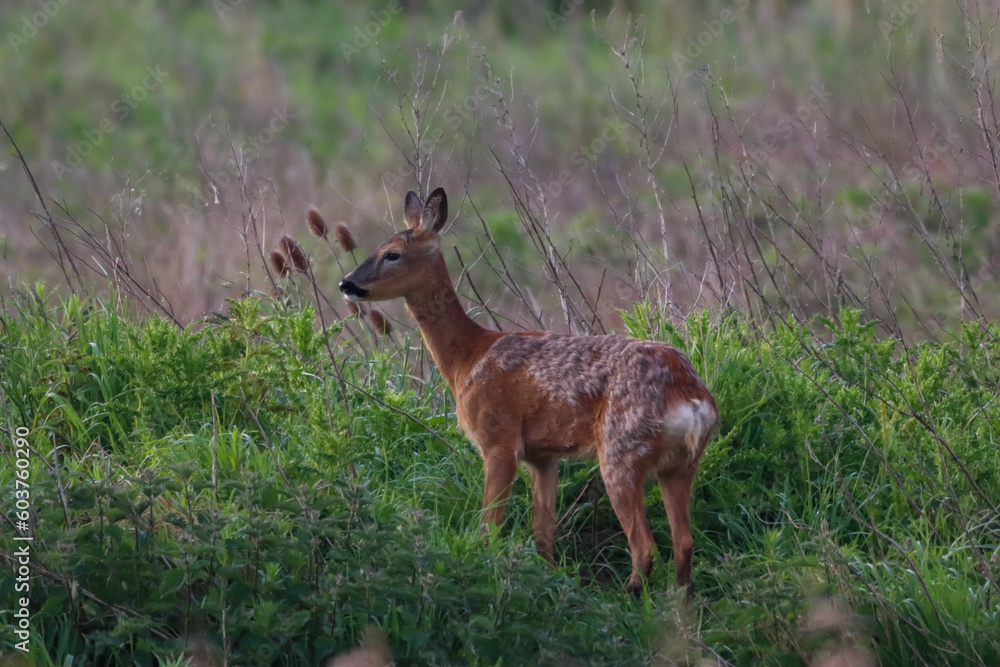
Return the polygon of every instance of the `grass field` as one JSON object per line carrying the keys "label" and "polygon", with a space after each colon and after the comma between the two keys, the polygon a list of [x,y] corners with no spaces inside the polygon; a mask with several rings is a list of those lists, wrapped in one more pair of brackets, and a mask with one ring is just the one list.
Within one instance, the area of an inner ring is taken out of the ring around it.
{"label": "grass field", "polygon": [[[0,156],[0,396],[2,524],[0,665],[317,665],[369,641],[403,665],[1000,665],[1000,224],[997,8],[986,2],[593,2],[499,3],[142,2],[125,5],[52,0],[11,3],[0,14],[1,139],[10,150]],[[485,544],[480,532],[483,465],[455,422],[454,401],[400,303],[352,313],[337,295],[336,282],[401,223],[403,194],[441,186],[453,203],[444,249],[461,298],[478,322],[499,329],[542,328],[586,334],[614,331],[672,343],[685,350],[719,402],[723,426],[699,468],[692,505],[696,595],[686,607],[674,586],[669,531],[655,484],[646,499],[659,553],[646,593],[636,600],[623,592],[631,557],[593,461],[562,464],[554,569],[533,551],[527,472],[518,477],[504,524]],[[308,259],[308,271],[285,275],[277,249],[298,243]],[[316,239],[305,221],[310,205],[346,232]],[[22,520],[35,540],[24,549]]]}

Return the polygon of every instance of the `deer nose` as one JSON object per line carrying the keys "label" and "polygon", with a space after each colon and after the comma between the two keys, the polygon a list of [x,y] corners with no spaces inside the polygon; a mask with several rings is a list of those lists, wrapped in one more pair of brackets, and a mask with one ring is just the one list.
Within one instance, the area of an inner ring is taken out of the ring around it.
{"label": "deer nose", "polygon": [[339,283],[339,289],[342,293],[350,298],[362,298],[367,295],[368,291],[357,286],[356,284],[349,280],[345,279]]}

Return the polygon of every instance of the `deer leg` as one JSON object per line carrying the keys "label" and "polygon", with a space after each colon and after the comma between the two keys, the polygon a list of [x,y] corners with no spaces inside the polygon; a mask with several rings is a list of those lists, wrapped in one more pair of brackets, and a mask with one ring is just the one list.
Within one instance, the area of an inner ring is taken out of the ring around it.
{"label": "deer leg", "polygon": [[538,553],[550,564],[554,564],[553,549],[555,522],[555,511],[558,476],[558,462],[554,460],[544,460],[533,462],[528,462],[532,490],[533,510],[533,529]]}
{"label": "deer leg", "polygon": [[690,497],[695,466],[677,471],[664,471],[659,474],[659,484],[664,505],[671,530],[678,586],[686,586],[689,598],[693,591],[693,584],[691,578],[691,557],[693,549],[693,540],[690,529],[689,510]]}
{"label": "deer leg", "polygon": [[[505,508],[517,470],[517,460],[512,456],[502,456],[498,455],[484,459],[485,467],[485,485],[483,506],[484,512],[484,523],[499,526],[503,516]],[[484,533],[488,528],[484,526]]]}
{"label": "deer leg", "polygon": [[631,592],[638,594],[642,589],[644,581],[652,569],[652,549],[654,542],[645,514],[643,486],[645,476],[641,470],[635,469],[623,462],[617,462],[610,466],[605,457],[600,456],[600,466],[612,506],[627,537],[632,557],[633,569],[626,587]]}

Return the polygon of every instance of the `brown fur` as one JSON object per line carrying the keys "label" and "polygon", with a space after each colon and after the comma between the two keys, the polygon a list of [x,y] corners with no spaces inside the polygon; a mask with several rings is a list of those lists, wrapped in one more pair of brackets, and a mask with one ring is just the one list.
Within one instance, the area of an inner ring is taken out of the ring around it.
{"label": "brown fur", "polygon": [[485,466],[484,516],[488,522],[499,524],[519,461],[527,464],[531,477],[536,545],[540,554],[552,562],[558,459],[596,455],[615,511],[628,539],[634,561],[628,588],[638,591],[651,568],[653,540],[645,516],[643,482],[649,474],[657,475],[673,537],[678,584],[689,587],[692,544],[688,515],[691,485],[699,461],[719,421],[716,402],[685,355],[672,345],[620,336],[585,337],[543,332],[503,333],[486,330],[467,317],[454,292],[440,248],[439,233],[447,218],[447,198],[439,187],[423,205],[414,193],[408,193],[404,207],[408,229],[391,237],[341,282],[341,290],[352,300],[380,300],[402,297],[418,324],[429,351],[454,392],[459,424],[480,450]]}
{"label": "brown fur", "polygon": [[391,654],[388,648],[384,631],[377,627],[372,626],[367,629],[364,645],[349,652],[332,658],[327,663],[327,667],[388,667],[394,664]]}
{"label": "brown fur", "polygon": [[392,331],[392,327],[390,323],[380,311],[374,309],[369,312],[368,317],[374,332],[384,337],[390,335]]}

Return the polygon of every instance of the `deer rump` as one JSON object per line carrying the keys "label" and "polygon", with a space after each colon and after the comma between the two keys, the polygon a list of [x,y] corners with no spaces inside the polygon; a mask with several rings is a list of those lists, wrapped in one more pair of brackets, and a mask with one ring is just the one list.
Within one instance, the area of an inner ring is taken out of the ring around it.
{"label": "deer rump", "polygon": [[713,398],[682,351],[668,344],[615,335],[589,337],[540,332],[512,333],[498,339],[468,374],[458,398],[459,423],[479,446],[502,439],[517,441],[519,460],[599,456],[608,470],[658,472],[697,464],[717,420]]}

